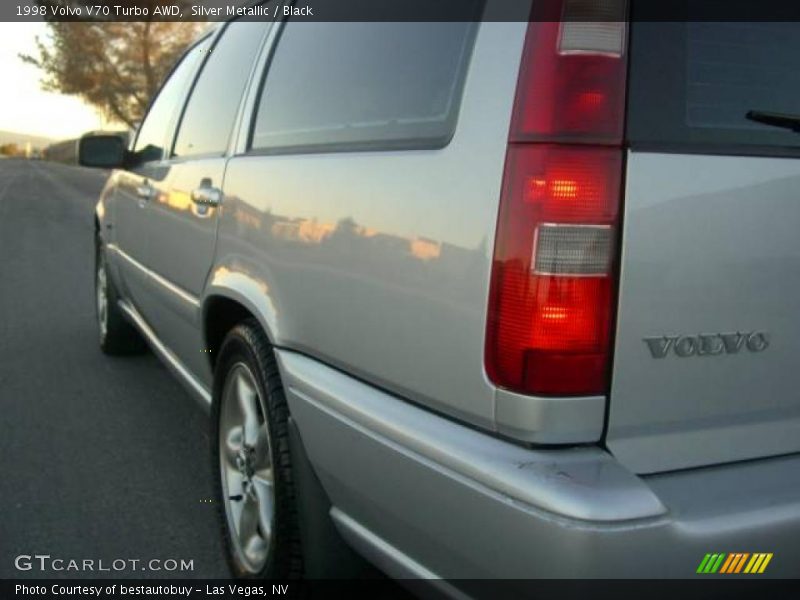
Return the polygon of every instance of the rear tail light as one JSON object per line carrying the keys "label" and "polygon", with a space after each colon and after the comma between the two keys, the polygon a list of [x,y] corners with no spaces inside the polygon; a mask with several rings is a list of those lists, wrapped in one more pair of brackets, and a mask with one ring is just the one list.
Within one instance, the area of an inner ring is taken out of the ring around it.
{"label": "rear tail light", "polygon": [[[622,136],[627,65],[624,59],[626,42],[625,0],[537,0],[526,40],[510,141],[549,141],[611,143],[620,143]],[[543,20],[557,15],[558,22]],[[580,22],[576,18],[594,19]]]}
{"label": "rear tail light", "polygon": [[[619,200],[623,165],[621,150],[626,76],[624,3],[619,0],[561,0],[554,2],[537,1],[537,20],[544,14],[560,14],[561,22],[532,21],[529,26],[519,80],[506,163],[494,255],[487,334],[486,363],[488,375],[496,385],[522,393],[546,395],[602,394],[606,392],[616,289],[613,267],[617,244]],[[608,14],[620,14],[619,21],[610,22]],[[577,10],[584,21],[574,20]]]}

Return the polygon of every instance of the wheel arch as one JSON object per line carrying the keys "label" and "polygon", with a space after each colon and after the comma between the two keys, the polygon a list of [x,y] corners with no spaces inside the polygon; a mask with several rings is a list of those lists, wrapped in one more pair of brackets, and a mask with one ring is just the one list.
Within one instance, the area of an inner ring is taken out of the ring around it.
{"label": "wheel arch", "polygon": [[[377,572],[342,539],[330,518],[331,501],[321,484],[306,452],[300,426],[289,414],[289,441],[297,479],[298,509],[300,517],[300,532],[304,553],[306,576],[314,578],[375,577]],[[241,322],[254,319],[258,322],[269,343],[274,346],[276,339],[276,322],[271,297],[265,293],[265,285],[243,274],[221,269],[213,278],[203,305],[202,316],[203,333],[212,372],[218,358],[218,351],[227,333]],[[280,373],[282,364],[278,360],[277,365]]]}
{"label": "wheel arch", "polygon": [[209,366],[213,372],[218,356],[218,352],[227,333],[238,324],[249,319],[256,319],[271,345],[275,343],[274,329],[270,322],[270,318],[263,309],[259,310],[259,300],[240,290],[229,288],[225,288],[215,285],[212,291],[204,300],[202,310],[202,319],[203,337],[208,354]]}

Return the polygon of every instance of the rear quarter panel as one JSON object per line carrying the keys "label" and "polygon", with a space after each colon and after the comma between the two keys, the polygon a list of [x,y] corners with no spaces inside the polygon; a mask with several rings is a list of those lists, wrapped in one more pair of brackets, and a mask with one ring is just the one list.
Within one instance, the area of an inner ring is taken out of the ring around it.
{"label": "rear quarter panel", "polygon": [[487,296],[497,212],[510,116],[525,29],[525,23],[483,23],[478,30],[455,134],[448,146],[435,150],[327,153],[274,156],[236,156],[229,163],[225,181],[225,200],[219,227],[217,263],[211,275],[212,286],[237,279],[264,320],[274,343],[305,353],[416,402],[484,426],[494,426],[494,388],[484,375],[483,358]]}

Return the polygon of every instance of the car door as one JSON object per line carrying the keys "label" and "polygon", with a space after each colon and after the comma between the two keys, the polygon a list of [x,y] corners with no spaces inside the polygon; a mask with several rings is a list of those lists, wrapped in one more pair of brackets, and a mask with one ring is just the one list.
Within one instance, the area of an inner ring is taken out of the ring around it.
{"label": "car door", "polygon": [[155,186],[167,171],[164,161],[165,149],[189,86],[211,41],[207,37],[200,40],[190,48],[176,65],[150,106],[133,144],[129,168],[118,172],[114,208],[114,248],[121,259],[119,263],[120,275],[126,295],[139,311],[148,303],[152,288],[149,282],[149,225],[147,216],[149,207],[155,197]]}
{"label": "car door", "polygon": [[267,31],[268,23],[255,21],[233,21],[226,26],[216,38],[190,92],[178,124],[174,141],[159,177],[152,179],[153,197],[146,212],[148,236],[148,262],[151,271],[152,299],[144,308],[145,316],[163,343],[204,383],[210,383],[210,371],[204,350],[200,320],[200,300],[214,255],[217,221],[222,195],[223,180],[229,145],[255,58]]}

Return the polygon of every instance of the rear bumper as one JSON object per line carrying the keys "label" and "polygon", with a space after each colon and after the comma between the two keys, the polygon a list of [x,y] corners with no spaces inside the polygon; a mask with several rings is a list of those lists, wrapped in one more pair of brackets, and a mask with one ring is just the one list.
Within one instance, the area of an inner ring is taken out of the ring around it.
{"label": "rear bumper", "polygon": [[617,578],[715,577],[695,573],[706,553],[770,553],[774,554],[764,574],[728,577],[798,577],[800,566],[800,455],[645,477],[634,476],[599,447],[533,451],[492,437],[412,406],[298,354],[278,352],[293,419],[297,422],[307,453],[333,505],[332,515],[342,534],[354,547],[393,576],[454,579]]}

